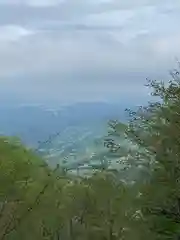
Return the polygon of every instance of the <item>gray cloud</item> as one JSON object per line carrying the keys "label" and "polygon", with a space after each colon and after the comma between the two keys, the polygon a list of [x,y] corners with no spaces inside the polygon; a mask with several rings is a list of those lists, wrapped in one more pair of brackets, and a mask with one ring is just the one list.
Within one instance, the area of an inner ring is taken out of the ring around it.
{"label": "gray cloud", "polygon": [[153,77],[163,75],[169,68],[173,67],[175,62],[174,57],[180,55],[179,43],[180,39],[180,31],[177,24],[180,20],[180,7],[178,1],[142,0],[137,3],[133,0],[115,1],[106,0],[86,1],[78,0],[60,1],[56,0],[52,1],[6,1],[0,0],[0,82],[3,89],[10,92],[15,92],[24,97],[45,98],[68,99],[73,101],[78,100],[86,100],[91,98],[102,99],[128,95],[130,93],[131,97],[140,95],[144,97],[147,93],[143,86],[146,77]]}

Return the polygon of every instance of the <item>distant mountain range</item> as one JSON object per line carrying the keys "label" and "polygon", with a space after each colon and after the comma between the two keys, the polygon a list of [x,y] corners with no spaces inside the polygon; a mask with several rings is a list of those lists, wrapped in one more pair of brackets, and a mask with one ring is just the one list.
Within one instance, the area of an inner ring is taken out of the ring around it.
{"label": "distant mountain range", "polygon": [[45,141],[50,135],[54,134],[59,133],[67,128],[74,126],[87,127],[94,127],[99,128],[96,126],[106,126],[108,120],[113,119],[120,119],[121,121],[125,121],[125,117],[123,111],[123,107],[119,105],[100,102],[94,103],[79,103],[72,105],[65,106],[61,106],[58,108],[46,108],[45,106],[37,105],[30,105],[4,106],[6,107],[0,106],[0,134],[10,135],[14,135],[18,136],[27,144],[31,146],[37,146],[39,141]]}

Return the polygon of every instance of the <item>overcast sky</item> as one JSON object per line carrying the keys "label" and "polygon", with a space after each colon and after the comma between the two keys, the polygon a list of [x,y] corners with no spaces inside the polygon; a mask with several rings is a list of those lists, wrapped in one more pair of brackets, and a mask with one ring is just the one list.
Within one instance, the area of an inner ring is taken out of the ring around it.
{"label": "overcast sky", "polygon": [[8,96],[10,95],[31,101],[45,101],[57,100],[61,102],[73,102],[77,101],[126,99],[128,101],[141,97],[146,99],[147,91],[144,87],[146,77],[162,77],[168,75],[168,70],[175,66],[175,57],[180,57],[180,0],[174,0],[0,0],[0,93],[4,92]]}

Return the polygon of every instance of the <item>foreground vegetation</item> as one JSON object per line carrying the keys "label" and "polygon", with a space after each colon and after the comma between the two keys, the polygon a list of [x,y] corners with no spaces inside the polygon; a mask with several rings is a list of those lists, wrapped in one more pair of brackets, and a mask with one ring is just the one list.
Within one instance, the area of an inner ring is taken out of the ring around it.
{"label": "foreground vegetation", "polygon": [[[162,82],[151,81],[148,86],[152,88],[152,96],[160,97],[162,101],[150,103],[147,107],[141,107],[135,112],[129,111],[130,119],[129,124],[124,128],[121,123],[111,121],[109,135],[104,144],[109,150],[111,157],[119,158],[119,164],[124,164],[124,168],[118,171],[111,171],[104,167],[90,177],[84,178],[71,176],[58,166],[53,171],[45,163],[30,150],[26,149],[18,140],[2,137],[0,139],[0,240],[32,239],[39,240],[43,239],[84,240],[95,240],[146,239],[156,240],[167,239],[180,239],[180,81],[177,70],[172,76],[172,80],[167,86]],[[129,148],[121,146],[118,140],[123,136],[130,143]],[[133,181],[123,181],[128,173],[136,173]]]}

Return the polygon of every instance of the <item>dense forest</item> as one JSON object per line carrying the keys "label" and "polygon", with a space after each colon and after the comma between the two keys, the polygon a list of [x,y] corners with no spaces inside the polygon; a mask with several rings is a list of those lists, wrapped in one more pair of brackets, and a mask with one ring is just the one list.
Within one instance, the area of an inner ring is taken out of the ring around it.
{"label": "dense forest", "polygon": [[[127,110],[129,114],[129,121],[127,125],[122,127],[122,123],[115,121],[109,121],[109,135],[104,140],[104,147],[108,149],[109,159],[116,158],[123,167],[117,170],[110,170],[104,165],[89,176],[77,176],[68,174],[65,169],[58,165],[52,170],[44,160],[31,150],[27,148],[16,138],[0,137],[0,240],[33,240],[56,240],[60,239],[65,240],[122,240],[143,240],[180,239],[180,82],[179,73],[176,69],[171,75],[172,80],[167,83],[162,81],[148,81],[147,85],[151,90],[154,101],[150,102],[145,106],[141,107],[134,112]],[[125,146],[120,145],[122,137],[130,144]],[[131,179],[125,178],[131,174]]]}

